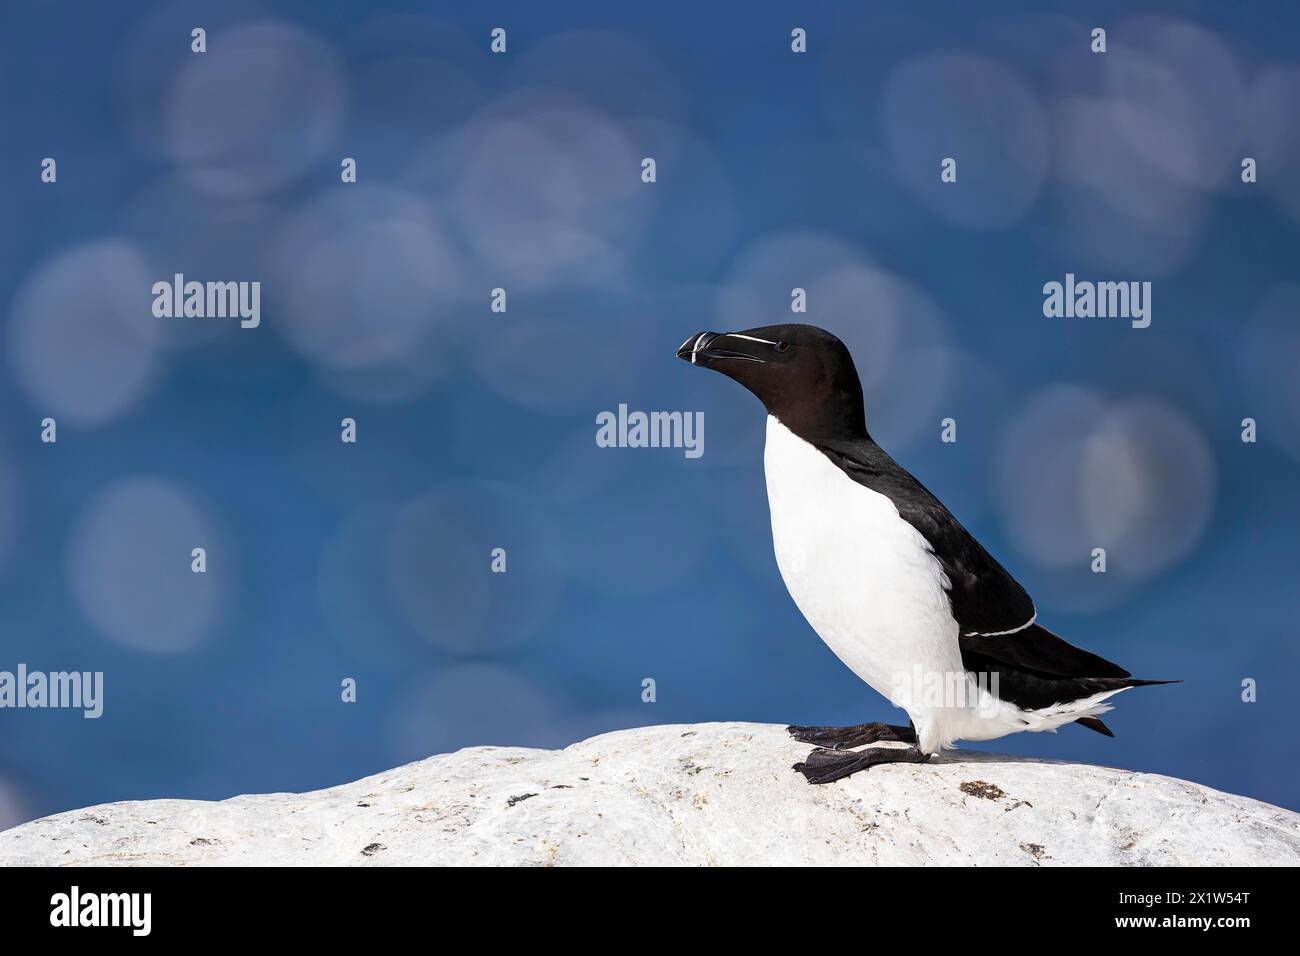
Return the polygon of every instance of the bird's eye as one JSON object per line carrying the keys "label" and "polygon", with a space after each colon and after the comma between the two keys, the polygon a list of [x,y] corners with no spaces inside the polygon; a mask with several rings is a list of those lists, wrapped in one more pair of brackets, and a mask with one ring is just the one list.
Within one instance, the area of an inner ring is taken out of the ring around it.
{"label": "bird's eye", "polygon": [[786,342],[777,342],[774,347],[777,353],[783,353],[789,350],[790,345]]}

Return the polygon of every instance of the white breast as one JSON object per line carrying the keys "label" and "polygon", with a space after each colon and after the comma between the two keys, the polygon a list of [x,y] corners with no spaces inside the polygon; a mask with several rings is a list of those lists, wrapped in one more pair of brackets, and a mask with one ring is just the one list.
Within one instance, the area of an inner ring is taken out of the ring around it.
{"label": "white breast", "polygon": [[921,709],[910,705],[917,673],[963,674],[956,621],[952,618],[943,570],[922,535],[900,517],[893,501],[852,480],[819,451],[769,415],[765,451],[765,471],[777,563],[788,590],[805,618],[836,655],[870,686],[909,712],[924,739]]}

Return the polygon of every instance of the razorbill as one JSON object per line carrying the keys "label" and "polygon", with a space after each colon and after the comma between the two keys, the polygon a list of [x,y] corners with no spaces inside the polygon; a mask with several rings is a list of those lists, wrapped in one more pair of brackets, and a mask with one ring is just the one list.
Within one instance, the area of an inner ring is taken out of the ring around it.
{"label": "razorbill", "polygon": [[[701,332],[691,336],[676,352],[679,358],[723,373],[752,391],[768,411],[764,463],[775,554],[780,573],[799,610],[834,653],[865,682],[909,714],[910,727],[871,723],[846,728],[789,727],[796,740],[820,745],[796,768],[812,783],[826,783],[880,763],[920,763],[959,740],[989,740],[1020,731],[1047,731],[1072,722],[1113,737],[1098,717],[1111,709],[1108,698],[1130,687],[1170,682],[1134,679],[1121,667],[1063,640],[1037,623],[1035,605],[1017,581],[973,538],[934,495],[874,442],[867,431],[861,385],[850,352],[834,335],[811,325],[767,326],[736,333]],[[848,749],[883,740],[911,743],[909,748]]]}

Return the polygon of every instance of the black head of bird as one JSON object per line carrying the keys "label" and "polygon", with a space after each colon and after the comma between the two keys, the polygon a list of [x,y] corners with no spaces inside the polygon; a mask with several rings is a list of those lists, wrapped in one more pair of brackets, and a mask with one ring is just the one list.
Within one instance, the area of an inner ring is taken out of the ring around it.
{"label": "black head of bird", "polygon": [[839,339],[821,328],[803,323],[760,327],[732,333],[699,332],[687,339],[677,351],[678,357],[693,364],[718,371],[741,384],[760,400],[770,414],[805,439],[865,437],[866,431],[861,384],[849,351]]}

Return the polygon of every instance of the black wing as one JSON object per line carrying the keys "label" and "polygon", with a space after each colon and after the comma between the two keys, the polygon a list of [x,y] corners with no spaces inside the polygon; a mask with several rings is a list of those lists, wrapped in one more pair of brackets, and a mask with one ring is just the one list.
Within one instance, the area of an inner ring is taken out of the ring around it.
{"label": "black wing", "polygon": [[1127,678],[1131,676],[1127,670],[1097,655],[1073,645],[1039,625],[1035,624],[1023,631],[1009,635],[990,637],[963,634],[959,639],[964,664],[968,670],[979,672],[991,661],[1036,677],[1051,680],[1063,678]]}
{"label": "black wing", "polygon": [[1024,680],[1043,679],[1052,683],[1061,678],[1129,678],[1129,672],[1099,656],[1075,646],[1035,623],[1035,606],[1020,584],[976,541],[935,496],[872,441],[818,445],[820,450],[857,482],[892,499],[901,516],[929,542],[949,581],[948,595],[959,630],[963,661],[969,670],[1016,670]]}

